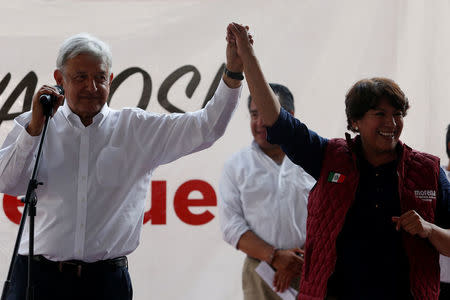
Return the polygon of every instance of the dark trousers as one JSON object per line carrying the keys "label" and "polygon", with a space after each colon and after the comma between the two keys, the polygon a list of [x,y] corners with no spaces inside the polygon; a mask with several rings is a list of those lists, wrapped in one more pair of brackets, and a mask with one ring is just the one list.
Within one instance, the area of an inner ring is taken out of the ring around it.
{"label": "dark trousers", "polygon": [[442,282],[440,284],[440,293],[439,300],[449,300],[450,298],[450,283]]}
{"label": "dark trousers", "polygon": [[[102,270],[97,269],[84,272],[77,272],[77,270],[65,269],[60,270],[54,265],[33,261],[33,300],[85,300],[132,300],[132,289],[131,280],[126,266]],[[27,287],[27,263],[28,257],[19,255],[16,260],[11,280],[11,284],[7,300],[25,300]]]}

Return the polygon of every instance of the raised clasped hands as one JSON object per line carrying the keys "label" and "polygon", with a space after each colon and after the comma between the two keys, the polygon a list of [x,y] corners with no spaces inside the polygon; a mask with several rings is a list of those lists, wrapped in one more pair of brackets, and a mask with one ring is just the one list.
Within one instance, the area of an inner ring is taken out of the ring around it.
{"label": "raised clasped hands", "polygon": [[230,71],[235,72],[243,72],[243,63],[242,59],[245,55],[253,53],[252,44],[253,46],[253,38],[249,32],[249,27],[247,26],[240,25],[236,23],[230,23],[227,27],[227,34],[226,38],[227,42],[227,67]]}

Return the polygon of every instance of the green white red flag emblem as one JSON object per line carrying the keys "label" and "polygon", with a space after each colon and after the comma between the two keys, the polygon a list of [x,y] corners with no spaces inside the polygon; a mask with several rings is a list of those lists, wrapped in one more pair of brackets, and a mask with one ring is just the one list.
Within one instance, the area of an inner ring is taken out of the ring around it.
{"label": "green white red flag emblem", "polygon": [[334,172],[330,172],[328,178],[328,182],[337,183],[341,183],[345,180],[346,176],[342,174]]}

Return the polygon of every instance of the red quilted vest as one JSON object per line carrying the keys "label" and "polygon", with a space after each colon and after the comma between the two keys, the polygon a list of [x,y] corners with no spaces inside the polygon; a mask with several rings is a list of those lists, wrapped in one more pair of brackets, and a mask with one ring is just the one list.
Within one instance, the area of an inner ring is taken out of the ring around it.
{"label": "red quilted vest", "polygon": [[[359,172],[356,165],[356,156],[351,150],[355,142],[348,137],[347,141],[343,139],[333,139],[329,141],[325,151],[320,177],[316,185],[310,194],[308,205],[307,236],[305,246],[305,261],[302,274],[298,299],[305,300],[325,299],[328,280],[334,270],[337,257],[336,250],[336,240],[344,224],[346,214],[353,202],[359,179]],[[439,159],[431,155],[418,152],[399,142],[402,152],[397,169],[401,209],[403,213],[414,208],[426,221],[434,223],[439,174]],[[404,233],[403,241],[410,265],[410,286],[415,299],[438,299],[440,278],[439,259],[438,251],[427,240]],[[336,176],[334,181],[343,181],[339,183],[329,182],[328,178],[330,173],[342,174],[339,180]]]}

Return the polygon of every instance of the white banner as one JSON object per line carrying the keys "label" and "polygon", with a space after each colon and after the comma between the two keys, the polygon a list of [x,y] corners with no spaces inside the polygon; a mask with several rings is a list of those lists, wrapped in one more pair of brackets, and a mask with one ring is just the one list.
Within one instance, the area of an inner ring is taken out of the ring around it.
{"label": "white banner", "polygon": [[[37,1],[0,1],[0,143],[11,127],[14,115],[28,109],[33,93],[43,84],[54,84],[53,75],[58,47],[65,38],[79,32],[89,32],[111,45],[113,53],[113,71],[117,80],[110,104],[112,108],[137,106],[153,112],[192,111],[202,107],[210,91],[217,82],[216,77],[225,59],[225,28],[231,20],[249,25],[255,41],[255,50],[268,80],[286,85],[295,96],[296,116],[324,137],[343,137],[346,127],[344,100],[347,91],[357,79],[379,76],[392,78],[399,84],[410,100],[410,108],[401,140],[416,149],[438,155],[446,163],[444,131],[450,120],[450,59],[450,1],[394,1],[390,0],[368,1],[314,1],[310,0],[280,1],[199,1],[172,0],[166,1],[141,0],[137,1]],[[222,241],[218,223],[216,193],[223,163],[230,155],[252,142],[246,100],[249,90],[244,86],[241,102],[224,136],[210,148],[157,169],[148,188],[153,188],[147,203],[147,213],[139,248],[129,257],[135,299],[241,299],[241,267],[244,255]],[[18,227],[16,223],[21,214],[15,198],[5,196],[0,214],[0,285],[5,278]],[[203,199],[202,206],[190,207],[188,199]]]}

